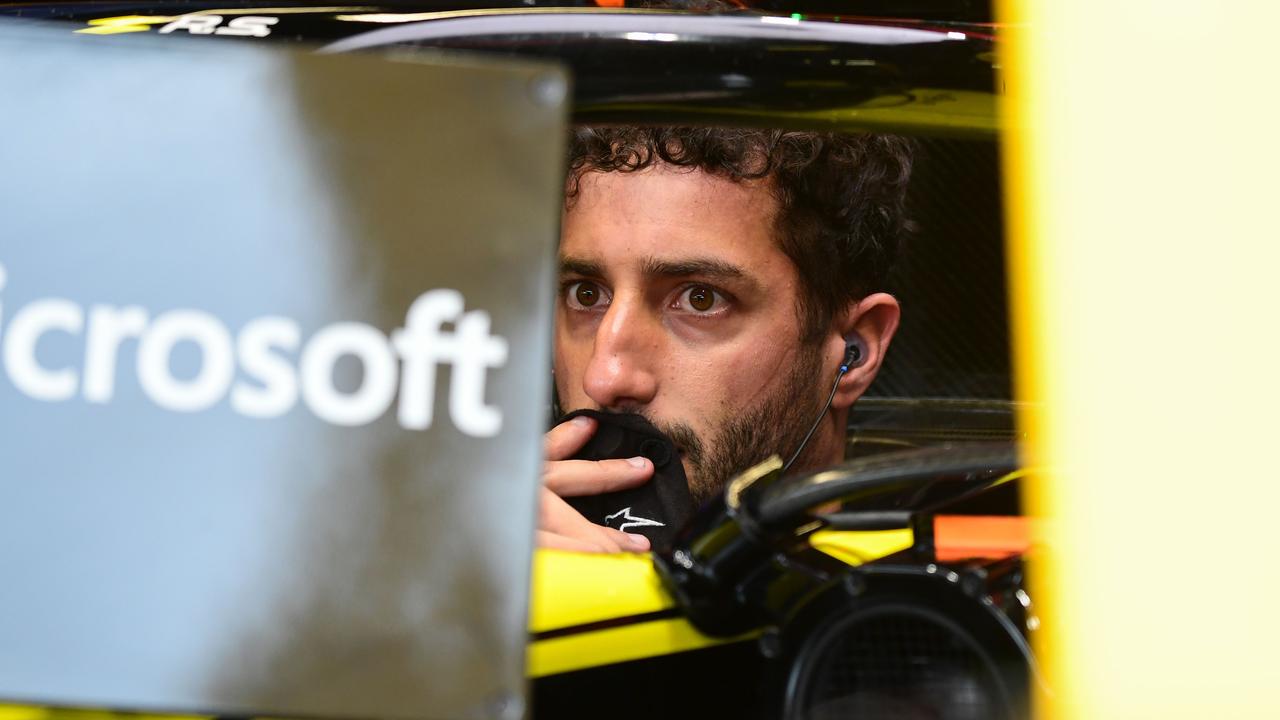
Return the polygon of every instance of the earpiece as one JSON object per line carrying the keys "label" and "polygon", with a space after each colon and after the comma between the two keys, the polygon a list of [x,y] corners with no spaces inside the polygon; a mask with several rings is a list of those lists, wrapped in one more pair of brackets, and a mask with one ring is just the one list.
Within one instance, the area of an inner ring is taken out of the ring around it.
{"label": "earpiece", "polygon": [[846,350],[841,369],[841,372],[847,372],[849,369],[860,366],[865,361],[867,354],[864,340],[858,334],[852,334],[845,337],[846,343]]}
{"label": "earpiece", "polygon": [[845,355],[836,375],[831,391],[821,411],[799,446],[783,466],[783,473],[787,472],[800,455],[818,427],[822,419],[826,414],[839,388],[839,382],[850,369],[861,365],[866,361],[867,353],[865,342],[858,334],[854,333],[844,337],[846,345]]}

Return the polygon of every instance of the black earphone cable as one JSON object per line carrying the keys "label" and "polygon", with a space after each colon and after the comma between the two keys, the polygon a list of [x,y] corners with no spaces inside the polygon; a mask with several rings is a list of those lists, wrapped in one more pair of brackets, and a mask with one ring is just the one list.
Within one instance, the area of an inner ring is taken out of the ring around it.
{"label": "black earphone cable", "polygon": [[849,363],[847,362],[841,365],[837,373],[830,393],[822,409],[797,449],[783,467],[782,472],[784,475],[798,458],[825,416],[831,405],[838,389],[840,380],[849,369]]}

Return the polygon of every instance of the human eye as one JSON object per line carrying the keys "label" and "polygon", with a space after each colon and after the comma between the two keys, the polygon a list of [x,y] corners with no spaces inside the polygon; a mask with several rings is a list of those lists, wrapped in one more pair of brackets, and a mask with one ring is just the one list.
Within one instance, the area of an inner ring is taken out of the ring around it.
{"label": "human eye", "polygon": [[600,311],[608,307],[611,299],[607,291],[597,283],[587,280],[574,280],[565,282],[562,286],[562,296],[567,307],[573,310],[590,312],[591,311]]}
{"label": "human eye", "polygon": [[711,316],[720,314],[728,310],[730,303],[729,298],[723,293],[707,285],[694,284],[684,288],[675,299],[672,304],[672,308],[690,314],[702,316]]}

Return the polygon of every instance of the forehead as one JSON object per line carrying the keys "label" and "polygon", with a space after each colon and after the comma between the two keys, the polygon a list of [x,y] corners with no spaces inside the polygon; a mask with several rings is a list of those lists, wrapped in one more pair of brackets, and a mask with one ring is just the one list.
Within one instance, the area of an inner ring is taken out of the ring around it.
{"label": "forehead", "polygon": [[635,172],[588,172],[580,179],[578,195],[566,205],[562,225],[561,255],[607,263],[622,262],[630,258],[652,257],[713,256],[762,274],[790,269],[790,262],[778,244],[774,227],[777,203],[766,180],[737,182],[695,170],[658,165]]}

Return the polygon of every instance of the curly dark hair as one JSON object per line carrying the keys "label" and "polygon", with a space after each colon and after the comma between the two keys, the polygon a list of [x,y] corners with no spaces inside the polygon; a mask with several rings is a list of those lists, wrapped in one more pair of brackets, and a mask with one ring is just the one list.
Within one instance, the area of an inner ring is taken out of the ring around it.
{"label": "curly dark hair", "polygon": [[618,126],[577,128],[571,137],[566,202],[571,205],[579,190],[579,182],[586,172],[634,172],[658,163],[699,170],[736,181],[767,179],[779,206],[775,222],[782,250],[791,259],[807,292],[801,293],[799,312],[804,342],[819,339],[837,312],[870,293],[886,289],[887,277],[898,255],[901,238],[907,226],[904,210],[905,193],[912,166],[912,142],[905,138],[882,134],[849,135],[833,133],[725,128],[653,127]]}

